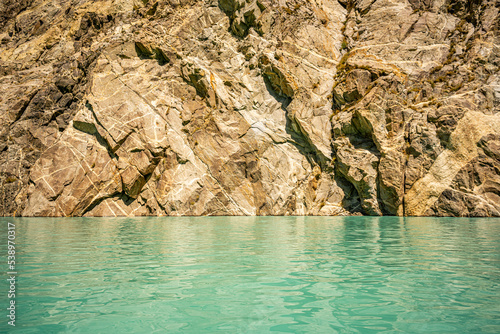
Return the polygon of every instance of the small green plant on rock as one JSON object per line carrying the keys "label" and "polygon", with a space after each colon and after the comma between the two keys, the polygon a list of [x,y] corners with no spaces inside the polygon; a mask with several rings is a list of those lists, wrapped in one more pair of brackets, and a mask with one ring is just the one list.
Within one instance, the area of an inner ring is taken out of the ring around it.
{"label": "small green plant on rock", "polygon": [[341,46],[340,51],[347,50],[348,48],[348,44],[346,39],[344,37],[344,41],[343,39]]}

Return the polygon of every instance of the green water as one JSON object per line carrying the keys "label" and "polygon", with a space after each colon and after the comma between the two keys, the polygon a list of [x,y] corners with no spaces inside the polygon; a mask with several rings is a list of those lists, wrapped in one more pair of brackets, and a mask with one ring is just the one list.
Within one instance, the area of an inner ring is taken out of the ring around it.
{"label": "green water", "polygon": [[[0,237],[2,257],[0,332],[29,333],[390,333],[500,333],[500,219],[458,219],[343,217],[320,218],[290,217],[221,217],[187,218],[84,218],[58,219],[40,218],[24,219],[0,218]],[[16,328],[7,325],[6,241],[7,222],[16,223],[17,269]]]}

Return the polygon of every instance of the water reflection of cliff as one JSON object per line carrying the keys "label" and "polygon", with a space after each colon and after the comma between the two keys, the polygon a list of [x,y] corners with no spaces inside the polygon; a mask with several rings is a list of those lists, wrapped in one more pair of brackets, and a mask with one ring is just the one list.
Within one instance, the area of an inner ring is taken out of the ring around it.
{"label": "water reflection of cliff", "polygon": [[[132,302],[142,305],[152,314],[172,314],[161,321],[184,324],[185,318],[195,318],[215,326],[216,319],[228,316],[235,321],[234,330],[273,324],[275,330],[291,331],[351,328],[355,330],[367,329],[413,331],[415,324],[425,324],[431,330],[445,319],[459,322],[465,317],[493,317],[500,284],[500,225],[498,220],[482,219],[475,220],[383,217],[185,217],[181,218],[16,219],[25,303],[30,305],[31,317],[43,316],[35,300],[50,297],[55,302],[51,321],[63,320],[65,312],[75,312],[75,317],[84,321],[92,314],[110,305],[120,305],[125,309]],[[481,297],[482,305],[472,302],[477,294]]]}
{"label": "water reflection of cliff", "polygon": [[[450,260],[459,254],[466,257],[472,256],[480,246],[496,242],[498,237],[496,220],[487,219],[468,219],[376,217],[208,217],[184,217],[180,218],[102,218],[97,220],[85,218],[42,218],[18,220],[19,237],[26,246],[27,251],[36,246],[40,260],[48,260],[52,255],[65,253],[90,255],[92,248],[101,260],[107,256],[127,255],[184,256],[190,258],[203,253],[208,249],[224,253],[234,252],[234,256],[272,255],[277,259],[292,258],[296,256],[314,256],[316,251],[330,250],[339,256],[372,257],[387,253],[420,255],[423,260],[429,254],[439,254],[446,256],[448,251],[452,252]],[[119,247],[110,252],[105,251],[111,247]]]}

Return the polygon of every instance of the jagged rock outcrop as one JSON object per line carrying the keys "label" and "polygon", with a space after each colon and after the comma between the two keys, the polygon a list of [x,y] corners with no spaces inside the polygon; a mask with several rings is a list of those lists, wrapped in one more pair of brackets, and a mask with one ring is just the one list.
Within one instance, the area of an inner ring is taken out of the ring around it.
{"label": "jagged rock outcrop", "polygon": [[0,215],[47,216],[166,215],[393,215],[500,216],[500,7],[497,1],[427,0],[276,1],[262,0],[112,0],[94,1],[0,0],[0,166]]}

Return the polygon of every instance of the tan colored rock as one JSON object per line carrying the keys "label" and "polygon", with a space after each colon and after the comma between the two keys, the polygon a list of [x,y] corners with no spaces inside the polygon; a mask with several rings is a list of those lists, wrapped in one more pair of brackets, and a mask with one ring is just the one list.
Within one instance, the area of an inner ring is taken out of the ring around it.
{"label": "tan colored rock", "polygon": [[459,171],[478,155],[477,144],[482,137],[490,134],[499,135],[500,125],[500,117],[494,115],[490,116],[477,112],[468,112],[458,124],[456,129],[452,134],[450,138],[450,149],[444,151],[439,155],[427,174],[421,179],[415,183],[405,196],[406,208],[406,214],[415,216],[424,215],[426,211],[432,206],[444,190],[451,185],[451,183]]}
{"label": "tan colored rock", "polygon": [[367,1],[172,0],[168,1],[109,0],[72,3],[38,0],[17,2],[0,8],[0,188],[0,215],[51,216],[228,215],[347,215],[351,214],[390,215],[500,216],[498,139],[500,126],[499,12],[493,1],[476,2],[435,0]]}

